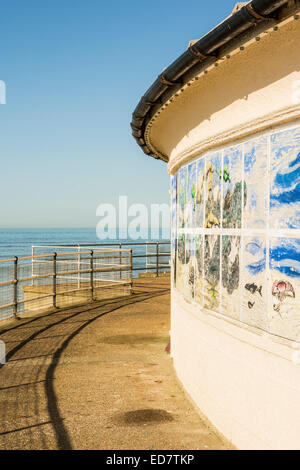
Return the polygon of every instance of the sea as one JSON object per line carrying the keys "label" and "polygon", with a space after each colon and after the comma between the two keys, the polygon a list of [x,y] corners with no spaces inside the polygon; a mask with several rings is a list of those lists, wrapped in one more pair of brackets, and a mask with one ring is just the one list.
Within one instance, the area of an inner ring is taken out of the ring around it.
{"label": "sea", "polygon": [[[116,232],[120,234],[120,238],[116,239],[108,238],[101,240],[97,237],[96,228],[45,228],[23,229],[14,228],[12,229],[0,229],[0,259],[7,259],[15,257],[23,257],[32,255],[32,246],[51,245],[59,246],[64,245],[76,245],[80,244],[87,245],[114,243],[143,243],[147,241],[169,241],[160,237],[155,239],[141,239],[133,240],[125,237],[125,233],[121,229]],[[136,247],[135,250],[140,253],[145,252],[145,247]],[[44,249],[39,249],[40,254]]]}

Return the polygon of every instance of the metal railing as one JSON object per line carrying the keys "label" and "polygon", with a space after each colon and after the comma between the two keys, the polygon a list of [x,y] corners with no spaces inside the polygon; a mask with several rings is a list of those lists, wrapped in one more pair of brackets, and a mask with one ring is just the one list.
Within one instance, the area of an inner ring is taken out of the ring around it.
{"label": "metal railing", "polygon": [[64,307],[85,303],[89,300],[96,300],[130,294],[132,290],[132,284],[133,262],[132,249],[117,248],[86,250],[81,249],[78,257],[78,252],[63,250],[59,252],[42,253],[27,257],[16,257],[0,261],[0,319],[18,315],[30,310]]}
{"label": "metal railing", "polygon": [[[170,272],[170,249],[171,245],[170,241],[152,241],[150,242],[132,242],[116,243],[82,244],[43,245],[36,245],[32,246],[32,255],[33,257],[41,252],[52,251],[68,250],[68,249],[77,251],[78,263],[80,263],[80,256],[82,250],[93,249],[109,249],[118,247],[121,251],[124,247],[132,249],[133,267],[133,277],[137,277],[139,272],[154,273],[157,277],[161,272]],[[120,255],[120,260],[122,260],[122,252]]]}
{"label": "metal railing", "polygon": [[112,243],[98,244],[41,245],[32,247],[32,256],[22,257],[16,257],[0,261],[0,320],[6,318],[19,315],[28,311],[79,305],[90,300],[97,300],[130,294],[132,290],[132,279],[142,272],[156,276],[170,271],[170,242],[160,242]]}

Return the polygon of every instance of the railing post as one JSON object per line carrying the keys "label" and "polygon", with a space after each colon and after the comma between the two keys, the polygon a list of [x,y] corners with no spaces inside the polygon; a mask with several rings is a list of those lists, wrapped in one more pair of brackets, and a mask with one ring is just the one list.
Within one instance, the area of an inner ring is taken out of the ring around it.
{"label": "railing post", "polygon": [[32,287],[34,284],[34,247],[32,244]]}
{"label": "railing post", "polygon": [[15,318],[18,318],[18,257],[15,257],[14,260],[14,313],[13,311]]}
{"label": "railing post", "polygon": [[130,259],[129,264],[130,262],[130,294],[132,294],[133,286],[133,277],[132,279],[133,273],[133,251],[134,250],[130,249],[130,256],[129,254]]}
{"label": "railing post", "polygon": [[56,293],[57,287],[56,279],[57,275],[57,253],[54,253],[53,256],[53,307],[56,308],[57,306],[57,301],[56,303],[57,297],[57,291]]}
{"label": "railing post", "polygon": [[156,277],[160,276],[159,275],[159,242],[157,242],[156,245]]}
{"label": "railing post", "polygon": [[146,242],[146,248],[145,246],[146,250],[146,273],[148,273],[148,263],[149,265],[148,260],[148,252],[149,254],[148,250],[148,246],[149,248],[148,242]]}
{"label": "railing post", "polygon": [[93,254],[94,254],[93,250],[91,250],[90,255],[90,282],[91,296],[91,300],[94,300],[94,261]]}
{"label": "railing post", "polygon": [[[120,279],[122,279],[122,253],[120,250],[119,255],[120,272]],[[122,247],[122,243],[119,244],[119,248],[121,251]]]}
{"label": "railing post", "polygon": [[81,265],[81,255],[80,251],[81,249],[79,243],[78,245],[78,250],[77,248],[78,254],[77,260],[78,274],[78,278],[77,285],[78,289],[80,289],[81,275],[79,271],[80,271]]}

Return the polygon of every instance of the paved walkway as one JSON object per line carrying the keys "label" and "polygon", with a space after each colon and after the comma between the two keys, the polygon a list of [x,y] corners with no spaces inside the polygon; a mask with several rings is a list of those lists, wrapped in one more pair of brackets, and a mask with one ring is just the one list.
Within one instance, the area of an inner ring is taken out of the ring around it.
{"label": "paved walkway", "polygon": [[171,357],[164,351],[169,339],[169,279],[137,279],[134,284],[134,295],[129,298],[88,304],[83,307],[73,308],[7,322],[0,327],[0,337],[7,345],[7,365],[0,367],[0,449],[184,449],[225,449],[228,445],[218,437],[213,430],[206,426],[186,397],[173,372]]}

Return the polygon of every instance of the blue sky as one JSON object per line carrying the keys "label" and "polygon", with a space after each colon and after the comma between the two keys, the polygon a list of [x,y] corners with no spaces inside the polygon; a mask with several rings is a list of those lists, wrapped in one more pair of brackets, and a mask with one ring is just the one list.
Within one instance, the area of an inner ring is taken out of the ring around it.
{"label": "blue sky", "polygon": [[160,72],[185,50],[190,39],[200,38],[231,12],[235,2],[224,0],[209,2],[189,1],[188,5],[176,0],[126,1],[105,2],[98,0],[16,0],[1,2],[0,48],[1,52],[0,80],[7,82],[7,104],[0,107],[1,183],[1,208],[0,227],[93,227],[97,224],[96,209],[100,203],[116,203],[119,195],[127,195],[130,203],[137,202],[147,204],[169,202],[167,165],[145,156],[132,138],[129,125],[132,112],[141,96]]}

